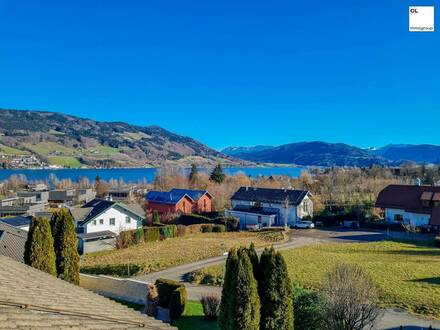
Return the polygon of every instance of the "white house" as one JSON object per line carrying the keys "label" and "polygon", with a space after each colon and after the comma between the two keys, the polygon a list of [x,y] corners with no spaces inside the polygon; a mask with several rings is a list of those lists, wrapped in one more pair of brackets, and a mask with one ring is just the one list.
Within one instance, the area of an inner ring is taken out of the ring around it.
{"label": "white house", "polygon": [[115,239],[121,231],[137,229],[142,228],[144,217],[144,213],[139,204],[128,204],[107,200],[95,199],[78,208],[72,208],[70,211],[75,220],[76,230],[78,234],[79,243],[78,246],[80,253],[85,253],[103,250],[112,249],[115,243]]}
{"label": "white house", "polygon": [[278,226],[292,226],[304,217],[313,215],[313,204],[308,191],[285,189],[255,188],[253,187],[241,187],[231,198],[232,209],[225,212],[225,216],[233,216],[240,219],[240,225],[242,229],[257,225],[265,227]]}
{"label": "white house", "polygon": [[389,185],[380,192],[376,202],[376,207],[384,209],[384,217],[387,222],[394,223],[410,224],[416,227],[429,227],[438,228],[440,225],[440,187],[413,185]]}
{"label": "white house", "polygon": [[79,208],[72,208],[71,212],[76,222],[77,232],[86,234],[91,233],[105,232],[109,231],[118,234],[122,231],[136,229],[142,227],[144,216],[142,209],[138,204],[127,204],[106,200],[95,199]]}

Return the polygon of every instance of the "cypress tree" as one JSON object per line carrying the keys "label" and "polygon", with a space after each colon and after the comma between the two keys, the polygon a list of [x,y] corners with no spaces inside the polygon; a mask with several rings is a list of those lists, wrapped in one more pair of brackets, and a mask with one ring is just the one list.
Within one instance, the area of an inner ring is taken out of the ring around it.
{"label": "cypress tree", "polygon": [[292,330],[294,326],[292,293],[292,289],[287,270],[287,266],[284,259],[280,253],[276,253],[273,247],[269,249],[265,249],[260,258],[260,280],[258,288],[261,301],[261,321],[260,330]]}
{"label": "cypress tree", "polygon": [[248,250],[248,255],[250,260],[253,267],[253,272],[254,276],[258,284],[259,278],[259,260],[258,255],[255,249],[254,243],[252,242]]}
{"label": "cypress tree", "polygon": [[56,257],[56,265],[58,277],[68,282],[78,285],[79,283],[80,259],[77,249],[77,236],[75,230],[74,221],[69,211],[63,208],[55,213],[52,221],[52,225],[54,237],[54,246]]}
{"label": "cypress tree", "polygon": [[29,231],[27,240],[25,244],[25,248],[24,259],[26,264],[32,267],[50,274],[56,276],[56,270],[54,246],[54,242],[51,231],[49,220],[45,218],[33,218]]}
{"label": "cypress tree", "polygon": [[236,249],[231,249],[228,255],[225,268],[224,284],[223,284],[221,301],[219,309],[219,314],[218,321],[219,329],[224,330],[228,330],[233,329],[233,321],[232,319],[233,309],[236,304],[236,293],[234,292],[236,285],[236,275],[238,267],[238,257]]}
{"label": "cypress tree", "polygon": [[196,164],[192,164],[191,167],[191,171],[189,175],[189,179],[192,183],[193,182],[197,179],[198,174],[198,170]]}
{"label": "cypress tree", "polygon": [[254,277],[252,264],[249,258],[247,249],[242,248],[237,251],[234,249],[230,251],[226,265],[225,279],[222,294],[222,300],[220,306],[219,319],[218,323],[221,330],[249,329],[259,329],[260,315],[260,301],[258,296],[257,283]]}
{"label": "cypress tree", "polygon": [[210,180],[219,184],[223,182],[225,178],[225,173],[224,175],[223,170],[221,164],[219,164],[218,163],[211,173],[210,178]]}
{"label": "cypress tree", "polygon": [[155,225],[160,225],[161,223],[161,221],[159,213],[155,210],[154,210],[152,214],[152,224]]}

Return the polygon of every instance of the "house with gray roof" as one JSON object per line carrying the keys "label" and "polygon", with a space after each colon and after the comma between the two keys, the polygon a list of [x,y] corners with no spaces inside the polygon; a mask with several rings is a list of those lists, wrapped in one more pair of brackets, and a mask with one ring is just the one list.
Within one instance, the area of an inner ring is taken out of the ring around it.
{"label": "house with gray roof", "polygon": [[225,211],[225,215],[240,218],[240,226],[242,229],[254,227],[291,226],[300,221],[305,217],[313,215],[313,204],[310,192],[301,190],[246,187],[242,187],[234,193],[231,199],[232,209]]}
{"label": "house with gray roof", "polygon": [[84,253],[113,248],[115,239],[121,231],[137,229],[142,227],[145,217],[143,209],[137,204],[127,204],[114,201],[99,199],[94,199],[81,207],[75,208],[71,208],[70,211],[75,221],[77,231],[79,240],[79,247],[80,253]]}
{"label": "house with gray roof", "polygon": [[176,329],[169,325],[138,312],[121,304],[28,266],[5,256],[0,256],[0,328],[5,329],[137,329],[141,328],[155,330]]}

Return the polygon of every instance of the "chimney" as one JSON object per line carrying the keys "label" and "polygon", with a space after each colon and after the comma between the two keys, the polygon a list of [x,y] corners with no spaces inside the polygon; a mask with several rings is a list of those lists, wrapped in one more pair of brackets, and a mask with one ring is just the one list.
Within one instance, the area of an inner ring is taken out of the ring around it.
{"label": "chimney", "polygon": [[248,186],[245,187],[246,189],[247,192],[249,188]]}

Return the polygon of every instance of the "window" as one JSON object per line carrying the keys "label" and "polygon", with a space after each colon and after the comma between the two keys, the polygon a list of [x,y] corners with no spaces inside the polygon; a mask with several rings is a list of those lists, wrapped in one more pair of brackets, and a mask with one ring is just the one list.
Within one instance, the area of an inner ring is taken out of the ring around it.
{"label": "window", "polygon": [[99,224],[104,224],[104,219],[99,219]]}
{"label": "window", "polygon": [[113,226],[115,225],[115,218],[110,218],[109,221],[110,225]]}
{"label": "window", "polygon": [[94,226],[97,225],[97,221],[95,220],[94,219],[92,223]]}
{"label": "window", "polygon": [[400,214],[395,214],[394,217],[394,221],[399,221],[399,222],[403,221],[403,216]]}
{"label": "window", "polygon": [[262,221],[262,216],[258,216],[258,223],[260,223],[261,225]]}
{"label": "window", "polygon": [[131,223],[131,218],[127,216],[126,219],[125,223],[126,222],[127,223]]}

